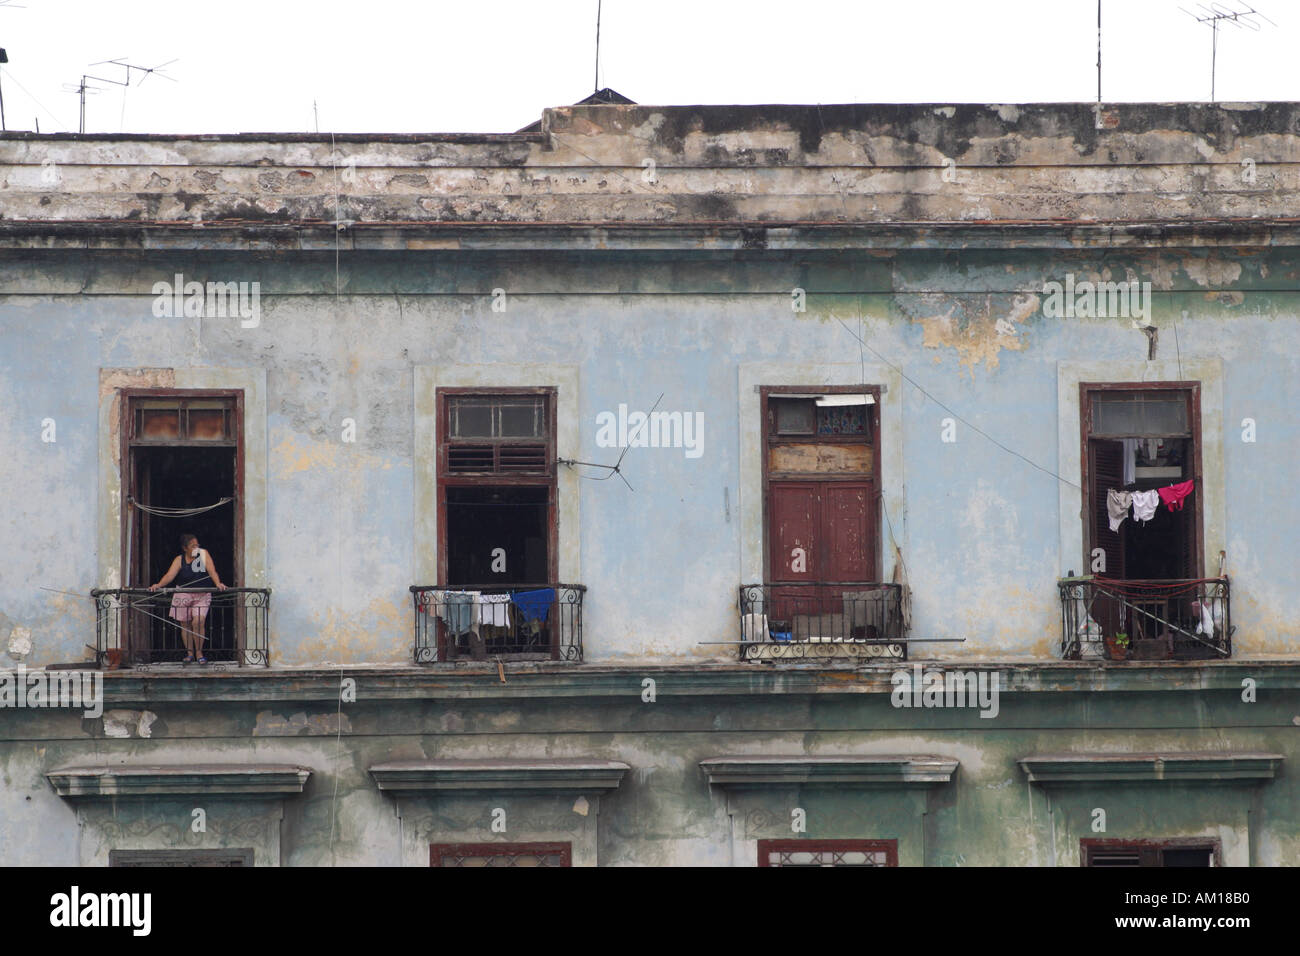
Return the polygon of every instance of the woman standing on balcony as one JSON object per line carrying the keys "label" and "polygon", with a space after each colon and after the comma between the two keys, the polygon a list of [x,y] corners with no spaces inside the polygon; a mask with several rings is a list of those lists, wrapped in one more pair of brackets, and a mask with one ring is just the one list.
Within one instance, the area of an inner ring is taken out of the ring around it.
{"label": "woman standing on balcony", "polygon": [[203,654],[204,627],[212,596],[210,592],[198,593],[188,592],[183,589],[215,586],[219,591],[228,589],[221,581],[209,552],[199,546],[198,538],[192,532],[181,535],[181,553],[175,557],[169,569],[159,582],[150,586],[149,590],[154,591],[166,586],[175,579],[179,588],[173,597],[169,615],[179,623],[187,654],[181,663],[191,663],[197,658],[200,664],[208,662]]}

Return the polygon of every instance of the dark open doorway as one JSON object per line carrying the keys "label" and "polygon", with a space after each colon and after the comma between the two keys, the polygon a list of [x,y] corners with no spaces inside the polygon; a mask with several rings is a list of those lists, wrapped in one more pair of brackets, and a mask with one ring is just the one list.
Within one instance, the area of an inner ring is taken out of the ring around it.
{"label": "dark open doorway", "polygon": [[[223,498],[234,498],[235,452],[234,448],[157,447],[134,449],[138,481],[136,498],[140,503],[156,508],[199,508],[211,505]],[[235,544],[234,501],[218,508],[187,517],[170,517],[142,513],[143,534],[141,559],[142,579],[132,583],[138,586],[147,586],[161,578],[180,551],[179,536],[186,532],[194,533],[212,556],[224,583],[233,586],[237,583]]]}
{"label": "dark open doorway", "polygon": [[[242,485],[242,396],[238,391],[130,389],[123,391],[122,437],[123,491],[122,557],[124,586],[143,590],[163,578],[180,552],[180,534],[192,532],[209,555],[222,585],[235,589],[243,583],[243,532],[240,504]],[[182,626],[204,637],[206,656],[209,661],[235,661],[245,645],[247,623],[242,595],[236,592],[202,593],[215,584],[214,579],[176,579],[168,590],[183,586],[192,594],[134,592],[127,597],[121,630],[123,651],[130,663],[181,662],[188,652],[182,641]]]}
{"label": "dark open doorway", "polygon": [[456,486],[446,488],[447,585],[500,585],[543,584],[549,580],[548,536],[549,488],[521,486]]}
{"label": "dark open doorway", "polygon": [[[138,505],[154,509],[204,509],[225,498],[235,498],[236,448],[175,446],[171,447],[137,447],[131,450],[135,479],[134,508],[136,537],[132,544],[133,586],[146,587],[162,579],[180,552],[180,536],[185,533],[195,534],[201,547],[209,551],[221,583],[233,587],[240,583],[240,575],[234,500],[194,515],[176,516],[148,513]],[[141,617],[141,633],[133,635],[133,656],[138,663],[179,660],[186,654],[179,623],[170,613],[172,598],[165,594],[148,601],[147,613]],[[210,661],[235,661],[239,640],[238,629],[241,618],[234,595],[214,595],[201,629]],[[210,579],[195,586],[213,587]]]}

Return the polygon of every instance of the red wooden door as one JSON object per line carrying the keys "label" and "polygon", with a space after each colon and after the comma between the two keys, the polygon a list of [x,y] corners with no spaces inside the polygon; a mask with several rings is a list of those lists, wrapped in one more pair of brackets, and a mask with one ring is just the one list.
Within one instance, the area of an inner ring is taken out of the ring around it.
{"label": "red wooden door", "polygon": [[820,554],[821,542],[821,510],[819,496],[822,484],[815,482],[774,482],[770,487],[770,580],[774,582],[816,582],[821,568]]}
{"label": "red wooden door", "polygon": [[[770,547],[769,580],[773,586],[771,591],[773,627],[792,625],[797,638],[801,628],[796,617],[839,613],[842,609],[843,583],[875,580],[874,534],[869,503],[874,500],[871,481],[833,482],[789,481],[770,484]],[[826,585],[817,587],[779,587],[799,583]]]}
{"label": "red wooden door", "polygon": [[872,581],[875,577],[874,537],[869,505],[874,496],[871,481],[833,482],[790,481],[771,483],[769,579],[773,582],[812,582],[831,583]]}
{"label": "red wooden door", "polygon": [[820,579],[828,583],[875,581],[874,550],[870,525],[868,503],[871,499],[871,482],[835,482],[822,485],[821,498],[822,539],[824,550],[821,560],[824,571]]}

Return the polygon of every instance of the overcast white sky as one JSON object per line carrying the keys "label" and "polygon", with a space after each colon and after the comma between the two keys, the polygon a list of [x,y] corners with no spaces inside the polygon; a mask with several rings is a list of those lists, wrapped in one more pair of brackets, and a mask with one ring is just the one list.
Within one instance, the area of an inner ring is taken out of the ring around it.
{"label": "overcast white sky", "polygon": [[[573,103],[593,91],[596,0],[523,0],[308,2],[281,0],[11,0],[0,4],[0,43],[11,60],[0,72],[8,128],[77,131],[77,82],[83,72],[121,81],[126,71],[90,63],[118,57],[148,68],[176,58],[167,71],[177,82],[133,76],[130,88],[98,82],[103,91],[87,98],[86,132],[187,132],[314,131],[316,101],[321,132],[510,132],[538,118],[544,107]],[[713,2],[706,0],[604,0],[600,82],[643,104],[1092,101],[1096,95],[1096,0],[808,0]],[[1103,95],[1107,101],[1204,101],[1210,96],[1211,31],[1178,9],[1196,9],[1195,0],[1103,0]],[[1219,37],[1218,100],[1300,100],[1300,0],[1254,0],[1276,25],[1255,32],[1226,26]]]}

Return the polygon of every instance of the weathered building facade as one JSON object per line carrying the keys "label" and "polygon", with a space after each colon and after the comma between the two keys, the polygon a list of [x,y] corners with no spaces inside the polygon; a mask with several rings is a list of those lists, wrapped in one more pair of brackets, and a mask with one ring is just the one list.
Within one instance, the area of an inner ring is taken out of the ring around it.
{"label": "weathered building facade", "polygon": [[[92,865],[182,859],[260,865],[485,863],[1039,865],[1300,865],[1300,617],[1294,604],[1300,385],[1300,103],[1234,105],[711,107],[581,106],[547,110],[539,131],[504,135],[0,136],[0,478],[12,503],[0,521],[0,664],[33,672],[90,664],[102,675],[103,715],[66,707],[0,706],[0,847],[6,863]],[[178,559],[180,533],[195,533],[225,591]],[[186,577],[211,601],[201,618],[174,595]],[[203,634],[207,664],[185,663],[184,629]]]}

